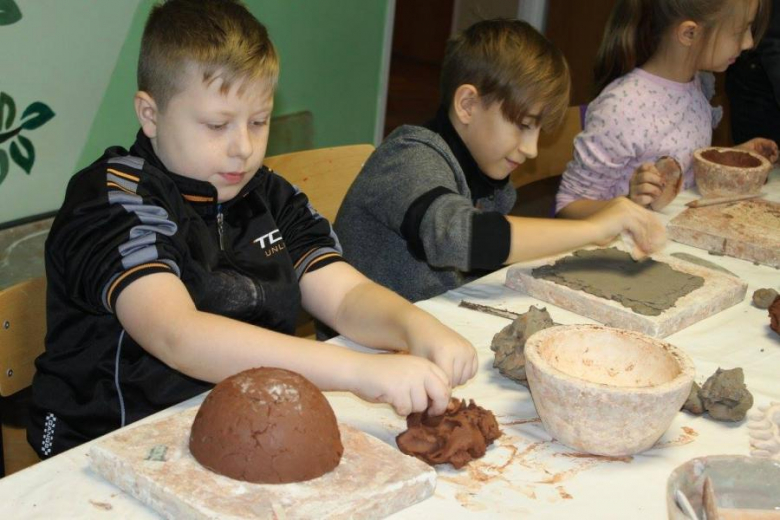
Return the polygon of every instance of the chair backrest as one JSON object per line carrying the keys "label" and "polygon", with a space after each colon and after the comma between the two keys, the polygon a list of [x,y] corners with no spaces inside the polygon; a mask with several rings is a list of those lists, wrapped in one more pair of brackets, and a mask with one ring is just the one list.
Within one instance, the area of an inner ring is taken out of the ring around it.
{"label": "chair backrest", "polygon": [[569,107],[566,112],[563,123],[554,133],[542,133],[539,138],[537,158],[527,161],[512,173],[511,179],[516,188],[544,178],[562,175],[568,163],[573,157],[573,140],[581,132],[583,128],[586,105]]}
{"label": "chair backrest", "polygon": [[46,330],[46,312],[45,305],[46,283],[44,276],[19,283],[0,292],[0,396],[7,397],[29,386],[35,371],[34,361],[44,350],[44,341]]}
{"label": "chair backrest", "polygon": [[373,145],[363,144],[316,149],[292,153],[265,158],[264,164],[306,193],[314,208],[329,221],[333,222],[340,206],[349,188],[365,162],[374,150]]}

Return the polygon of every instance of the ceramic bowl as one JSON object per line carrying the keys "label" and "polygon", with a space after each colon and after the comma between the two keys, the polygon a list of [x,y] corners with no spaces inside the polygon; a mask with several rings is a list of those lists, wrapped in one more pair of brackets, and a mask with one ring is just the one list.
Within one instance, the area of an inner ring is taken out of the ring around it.
{"label": "ceramic bowl", "polygon": [[595,325],[552,326],[531,336],[525,344],[526,371],[533,400],[542,422],[549,434],[564,444],[578,451],[607,456],[622,456],[634,454],[650,448],[666,431],[688,396],[695,373],[693,363],[685,353],[669,344],[641,333]]}
{"label": "ceramic bowl", "polygon": [[732,148],[713,147],[699,149],[694,152],[694,179],[701,195],[705,197],[720,197],[758,193],[766,182],[771,163],[761,155],[756,153]]}
{"label": "ceramic bowl", "polygon": [[704,518],[702,507],[702,490],[705,477],[710,476],[718,508],[761,509],[775,509],[780,507],[780,462],[772,460],[739,455],[717,455],[692,459],[678,467],[672,472],[667,481],[667,506],[668,518],[672,520],[688,520],[677,505],[675,499],[675,494],[678,489],[684,493],[699,518]]}

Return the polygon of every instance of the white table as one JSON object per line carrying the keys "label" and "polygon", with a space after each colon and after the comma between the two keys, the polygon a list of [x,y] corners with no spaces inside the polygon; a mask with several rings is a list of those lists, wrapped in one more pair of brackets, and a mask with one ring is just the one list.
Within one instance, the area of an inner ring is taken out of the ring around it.
{"label": "white table", "polygon": [[[665,489],[667,477],[675,467],[694,457],[717,454],[749,454],[749,441],[745,424],[725,424],[680,412],[657,447],[629,459],[614,461],[572,455],[573,451],[550,439],[538,420],[528,390],[499,375],[492,365],[491,337],[510,321],[457,306],[462,299],[525,313],[530,305],[546,306],[555,321],[564,324],[593,322],[587,319],[504,287],[505,268],[458,289],[418,304],[471,340],[479,352],[479,374],[465,386],[454,389],[454,396],[470,399],[495,412],[504,433],[483,458],[458,471],[448,466],[438,469],[438,485],[434,497],[396,514],[395,518],[533,518],[666,519]],[[704,251],[670,241],[663,253],[686,252],[722,265],[750,284],[745,301],[666,338],[694,358],[700,384],[718,368],[742,367],[756,406],[780,400],[780,338],[769,329],[767,311],[754,308],[749,300],[754,290],[763,287],[780,288],[780,270],[732,258],[709,255]],[[89,470],[86,444],[0,480],[0,518],[158,518],[154,512]],[[328,393],[338,419],[394,445],[394,437],[405,429],[405,422],[387,406],[368,404],[347,393]],[[683,204],[697,196],[686,191],[660,215],[666,222],[685,208]],[[769,200],[780,201],[780,173],[776,169],[764,190]],[[202,395],[144,420],[169,415],[200,403]],[[337,343],[358,347],[339,337]]]}

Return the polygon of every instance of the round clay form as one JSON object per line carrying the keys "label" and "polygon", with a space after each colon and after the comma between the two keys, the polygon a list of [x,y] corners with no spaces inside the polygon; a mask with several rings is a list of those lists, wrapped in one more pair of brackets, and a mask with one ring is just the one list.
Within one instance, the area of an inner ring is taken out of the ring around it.
{"label": "round clay form", "polygon": [[641,333],[594,325],[573,325],[548,328],[533,334],[525,345],[526,371],[534,403],[545,428],[554,438],[576,450],[599,455],[614,456],[632,455],[650,448],[665,432],[689,395],[695,372],[693,364],[689,357],[677,348]]}
{"label": "round clay form", "polygon": [[694,152],[694,179],[701,194],[705,197],[720,197],[758,193],[766,181],[771,165],[769,161],[758,153],[731,148],[713,147],[699,149]]}
{"label": "round clay form", "polygon": [[335,414],[323,394],[315,385],[299,374],[279,368],[256,368],[239,373],[220,382],[204,400],[193,422],[189,445],[191,453],[200,464],[217,473],[234,479],[264,484],[298,482],[313,479],[333,470],[339,463],[343,450]]}
{"label": "round clay form", "polygon": [[681,166],[677,160],[669,156],[663,156],[656,161],[655,166],[661,178],[663,186],[661,194],[650,205],[652,210],[659,211],[665,207],[674,200],[681,190],[683,185],[683,178]]}

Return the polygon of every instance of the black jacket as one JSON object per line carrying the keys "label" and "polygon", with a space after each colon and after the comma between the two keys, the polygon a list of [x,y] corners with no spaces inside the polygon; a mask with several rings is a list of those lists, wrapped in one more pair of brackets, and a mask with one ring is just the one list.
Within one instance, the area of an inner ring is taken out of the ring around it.
{"label": "black jacket", "polygon": [[233,200],[218,205],[216,189],[209,183],[170,173],[156,156],[148,139],[141,132],[129,152],[119,147],[110,147],[100,159],[74,176],[46,242],[47,308],[46,351],[36,361],[28,439],[41,457],[51,456],[201,393],[212,386],[179,373],[145,351],[123,329],[114,312],[117,297],[131,282],[149,273],[170,272],[181,278],[198,309],[285,333],[293,333],[301,301],[299,281],[303,274],[342,259],[340,245],[327,220],[315,212],[302,192],[263,166]]}

